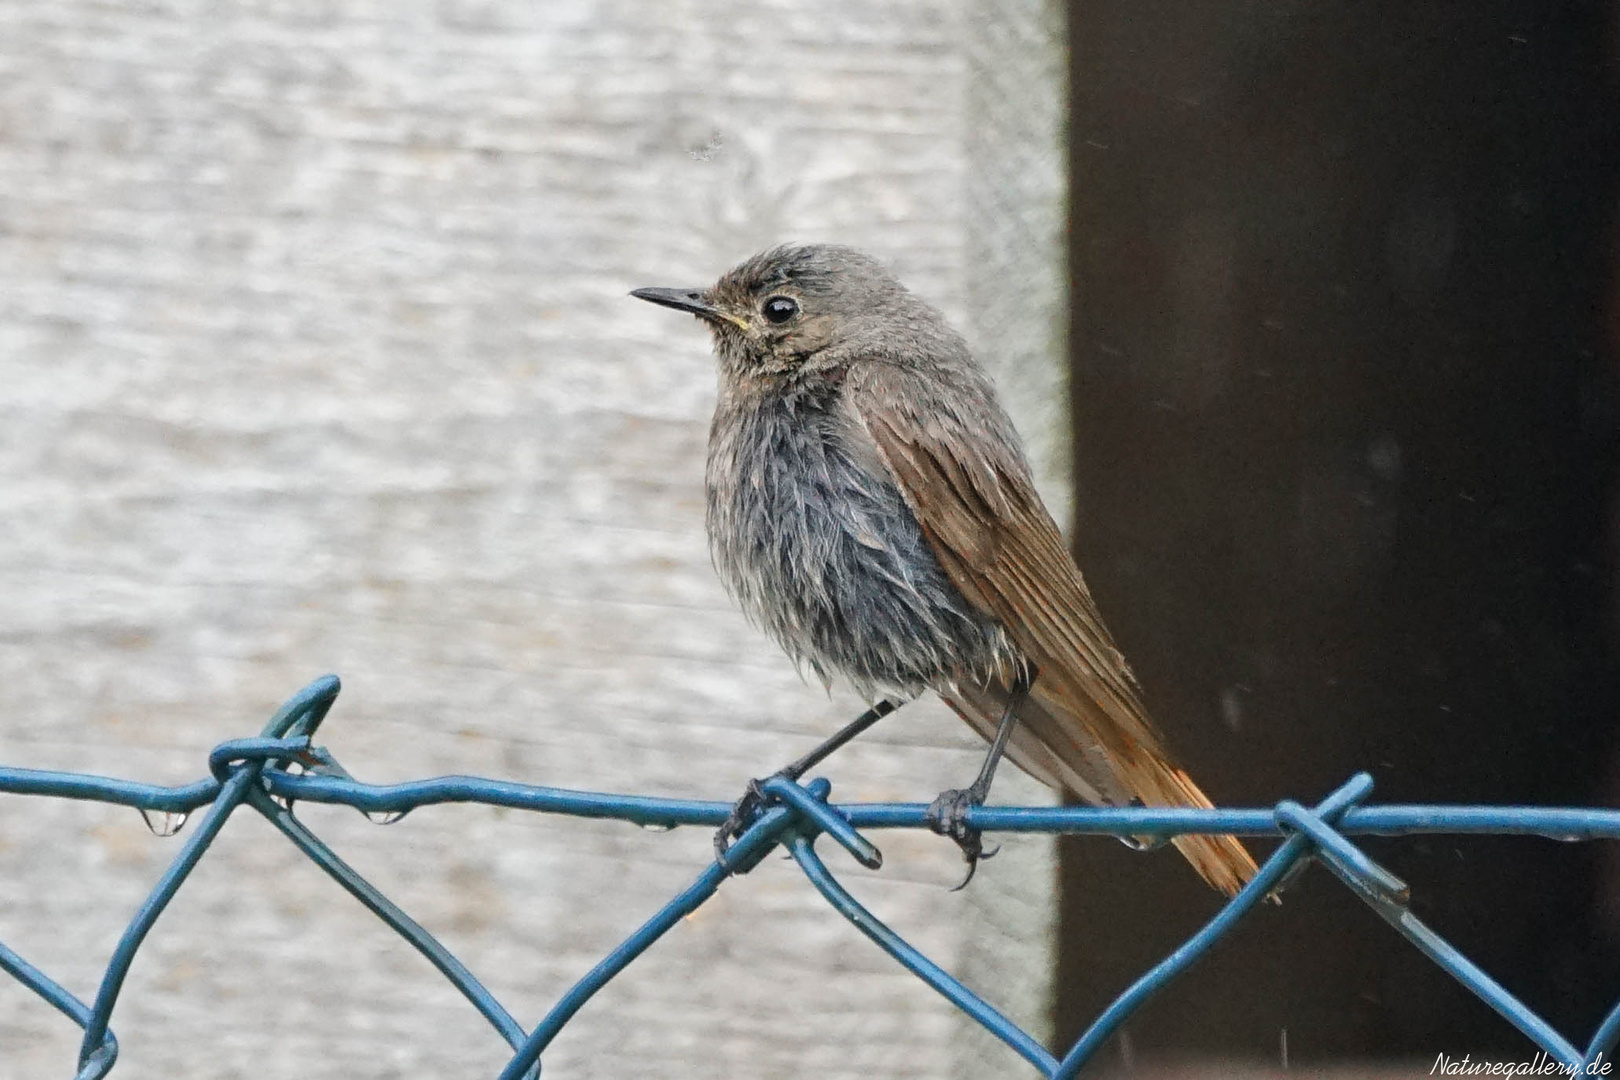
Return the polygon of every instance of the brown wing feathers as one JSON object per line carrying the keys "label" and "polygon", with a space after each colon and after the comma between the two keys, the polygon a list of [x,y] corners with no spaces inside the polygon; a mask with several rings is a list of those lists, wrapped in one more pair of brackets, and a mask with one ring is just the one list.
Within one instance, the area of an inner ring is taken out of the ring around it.
{"label": "brown wing feathers", "polygon": [[[1106,630],[1080,574],[1014,450],[1007,448],[1004,460],[991,460],[961,447],[982,448],[994,440],[954,438],[948,425],[978,422],[986,428],[1000,428],[995,415],[966,419],[926,409],[926,387],[909,385],[903,370],[874,367],[849,387],[852,404],[899,485],[947,575],[973,605],[995,616],[1038,673],[1029,709],[1020,712],[1024,734],[1014,738],[1013,759],[1048,784],[1059,784],[1090,800],[1118,803],[1135,796],[1147,805],[1209,807],[1210,802],[1187,775],[1169,760],[1136,692],[1134,679]],[[1211,885],[1230,895],[1254,874],[1256,865],[1241,844],[1231,836],[1182,836],[1173,843]],[[978,730],[993,729],[1006,695],[1004,688],[964,688],[946,700]]]}

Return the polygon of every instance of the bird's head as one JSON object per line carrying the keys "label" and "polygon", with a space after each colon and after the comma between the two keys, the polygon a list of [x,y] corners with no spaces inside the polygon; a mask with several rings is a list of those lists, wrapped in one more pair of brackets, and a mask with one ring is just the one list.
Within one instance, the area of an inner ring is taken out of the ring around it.
{"label": "bird's head", "polygon": [[781,246],[752,257],[731,270],[709,288],[643,288],[631,292],[635,297],[693,314],[708,324],[723,372],[731,377],[781,379],[839,366],[854,356],[875,360],[913,343],[943,335],[954,338],[939,313],[908,291],[879,261],[853,248],[831,245]]}

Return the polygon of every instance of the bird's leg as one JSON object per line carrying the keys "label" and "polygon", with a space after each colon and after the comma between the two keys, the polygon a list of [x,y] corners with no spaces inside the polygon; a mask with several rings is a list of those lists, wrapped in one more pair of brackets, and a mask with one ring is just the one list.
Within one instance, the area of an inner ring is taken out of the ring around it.
{"label": "bird's leg", "polygon": [[[772,775],[796,781],[812,768],[906,702],[884,698],[813,749]],[[733,806],[727,818],[714,835],[714,845],[717,857],[723,859],[732,841],[747,829],[762,808],[767,797],[763,790],[764,779],[750,779],[747,791]]]}
{"label": "bird's leg", "polygon": [[967,826],[965,818],[968,810],[986,802],[995,772],[1018,721],[1016,711],[1028,694],[1034,679],[1033,673],[1023,672],[1016,680],[1007,701],[994,739],[976,780],[966,789],[951,789],[941,792],[928,807],[927,816],[931,828],[940,835],[949,837],[957,844],[969,866],[966,876],[952,891],[958,891],[966,887],[974,875],[980,858],[992,858],[999,848],[984,852],[980,830]]}

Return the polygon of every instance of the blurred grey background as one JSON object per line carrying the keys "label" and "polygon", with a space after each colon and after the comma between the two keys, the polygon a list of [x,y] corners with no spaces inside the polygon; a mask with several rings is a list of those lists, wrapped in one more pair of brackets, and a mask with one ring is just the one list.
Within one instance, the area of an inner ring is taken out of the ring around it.
{"label": "blurred grey background", "polygon": [[[845,241],[873,250],[966,330],[1007,390],[1059,516],[1067,515],[1061,9],[1040,0],[962,4],[552,2],[105,4],[0,2],[0,761],[166,782],[196,780],[214,742],[255,732],[281,699],[326,670],[346,682],[323,738],[357,776],[381,782],[457,771],[560,786],[729,799],[858,712],[854,699],[809,685],[730,606],[711,572],[702,535],[700,472],[714,377],[703,331],[624,296],[636,285],[705,283],[752,251],[785,240]],[[487,1077],[507,1058],[503,1043],[433,971],[251,814],[234,819],[141,951],[115,1018],[122,1077]],[[1012,1062],[821,903],[792,866],[773,859],[722,893],[587,1006],[544,1057],[547,1077],[932,1077],[997,1073]],[[709,837],[462,807],[423,810],[384,830],[343,808],[304,807],[303,818],[465,960],[527,1024],[709,859]],[[0,797],[0,938],[87,1000],[122,926],[175,850],[130,810]],[[1050,844],[1018,837],[958,895],[959,856],[943,840],[891,834],[881,875],[850,875],[859,895],[923,948],[1038,1031],[1047,1026],[1055,878]],[[933,701],[909,708],[827,766],[838,798],[922,800],[973,775],[981,748]],[[0,978],[0,1078],[68,1075],[78,1038],[72,1024]],[[1009,773],[999,799],[1044,801],[1037,785]]]}

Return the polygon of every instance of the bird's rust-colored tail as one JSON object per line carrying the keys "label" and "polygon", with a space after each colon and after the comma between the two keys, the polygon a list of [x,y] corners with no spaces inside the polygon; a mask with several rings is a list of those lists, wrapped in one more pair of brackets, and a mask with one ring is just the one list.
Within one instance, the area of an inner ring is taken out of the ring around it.
{"label": "bird's rust-colored tail", "polygon": [[[1229,897],[1235,895],[1257,872],[1257,865],[1242,843],[1235,836],[1188,834],[1175,837],[1172,842],[1206,882]],[[1161,759],[1154,766],[1164,779],[1156,784],[1158,799],[1139,793],[1145,804],[1213,809],[1212,803],[1185,772]]]}

